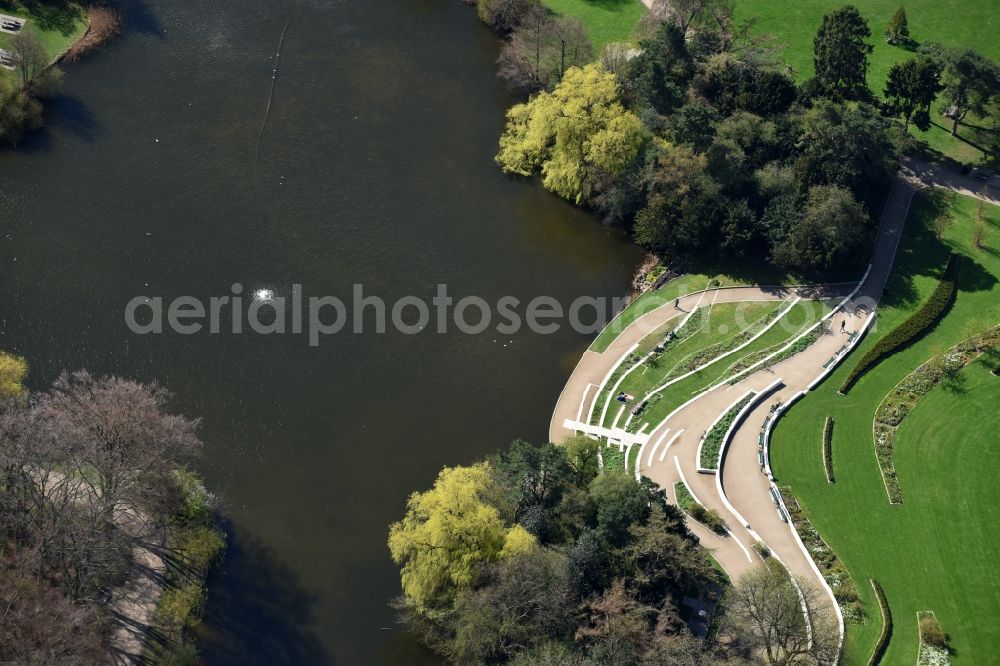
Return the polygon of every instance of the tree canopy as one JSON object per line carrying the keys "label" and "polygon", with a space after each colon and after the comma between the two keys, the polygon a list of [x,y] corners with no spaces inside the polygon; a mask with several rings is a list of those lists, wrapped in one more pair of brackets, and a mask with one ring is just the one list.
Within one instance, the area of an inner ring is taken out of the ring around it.
{"label": "tree canopy", "polygon": [[843,99],[862,99],[868,96],[867,82],[868,58],[874,47],[865,40],[872,35],[869,26],[856,7],[848,5],[824,16],[818,32],[814,40],[814,64],[816,80],[826,94]]}
{"label": "tree canopy", "polygon": [[517,105],[509,110],[507,128],[500,140],[500,151],[495,158],[505,172],[529,175],[540,169],[544,187],[579,204],[591,191],[593,180],[601,173],[618,174],[638,153],[646,137],[645,131],[638,117],[624,108],[620,101],[615,77],[596,64],[589,64],[582,68],[570,68],[552,93],[542,92],[526,103]]}
{"label": "tree canopy", "polygon": [[403,595],[398,604],[406,621],[430,647],[457,664],[533,663],[560,654],[560,663],[605,664],[663,663],[665,656],[714,654],[713,649],[695,649],[683,639],[688,635],[677,609],[684,595],[700,589],[711,595],[717,576],[675,506],[667,506],[663,491],[647,480],[641,483],[620,471],[600,471],[593,465],[595,448],[580,439],[565,447],[516,441],[489,462],[442,470],[432,489],[411,496],[404,519],[390,527],[389,547],[395,561],[401,565]]}
{"label": "tree canopy", "polygon": [[476,565],[497,561],[502,557],[524,552],[534,547],[534,539],[520,526],[505,527],[498,510],[483,500],[494,490],[491,465],[481,463],[471,466],[442,469],[431,490],[411,495],[407,503],[407,512],[404,518],[390,527],[389,546],[394,561],[402,565],[401,579],[405,594],[420,610],[451,600],[457,591],[472,584]]}

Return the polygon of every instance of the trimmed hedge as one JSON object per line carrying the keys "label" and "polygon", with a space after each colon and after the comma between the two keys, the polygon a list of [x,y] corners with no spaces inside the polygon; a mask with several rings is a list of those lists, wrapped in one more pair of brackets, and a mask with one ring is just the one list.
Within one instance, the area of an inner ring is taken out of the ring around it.
{"label": "trimmed hedge", "polygon": [[880,608],[882,616],[883,624],[881,633],[873,651],[868,661],[868,666],[875,666],[880,663],[888,646],[891,637],[893,626],[891,613],[883,591],[878,582],[874,579],[870,579],[871,584],[875,592]]}
{"label": "trimmed hedge", "polygon": [[830,484],[835,482],[832,460],[832,435],[834,423],[832,417],[826,417],[822,437],[822,444],[824,467],[827,480]]}
{"label": "trimmed hedge", "polygon": [[847,393],[859,378],[885,358],[904,347],[936,324],[953,303],[957,289],[958,255],[952,253],[949,258],[941,279],[928,300],[906,320],[877,342],[860,360],[848,375],[840,389],[840,393]]}

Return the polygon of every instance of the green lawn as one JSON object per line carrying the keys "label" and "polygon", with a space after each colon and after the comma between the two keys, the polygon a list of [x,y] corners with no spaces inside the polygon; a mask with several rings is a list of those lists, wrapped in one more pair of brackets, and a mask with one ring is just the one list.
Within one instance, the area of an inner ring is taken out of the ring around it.
{"label": "green lawn", "polygon": [[[872,440],[872,420],[876,406],[898,381],[928,358],[1000,321],[1000,208],[987,207],[990,222],[984,249],[971,247],[977,203],[970,198],[922,193],[915,201],[876,329],[817,390],[798,402],[777,425],[772,442],[772,465],[779,482],[790,486],[816,528],[852,572],[870,617],[865,625],[848,625],[845,664],[865,662],[880,631],[876,600],[867,580],[874,577],[882,584],[895,619],[892,640],[883,663],[911,666],[916,660],[918,637],[915,615],[918,610],[933,610],[952,639],[957,664],[991,664],[1000,650],[1000,584],[995,562],[1000,540],[991,529],[1000,494],[994,477],[1000,461],[995,434],[1000,426],[1000,380],[985,372],[981,363],[973,363],[962,372],[961,393],[950,393],[942,384],[925,397],[899,431],[895,446],[897,470],[906,502],[890,506],[877,465]],[[835,393],[848,370],[875,341],[908,316],[932,291],[950,249],[967,255],[959,279],[959,294],[951,311],[931,332],[908,348],[888,358],[863,377],[846,397]],[[826,483],[822,464],[821,433],[826,416],[834,417],[835,484]],[[944,210],[952,221],[939,241],[932,232],[934,220]]]}
{"label": "green lawn", "polygon": [[[69,46],[83,35],[87,27],[87,16],[83,8],[76,4],[44,3],[38,2],[27,3],[11,2],[0,0],[0,13],[28,19],[24,29],[37,35],[50,58],[54,59],[63,53]],[[0,32],[0,48],[9,48],[12,35]]]}
{"label": "green lawn", "polygon": [[[913,2],[898,0],[868,0],[856,4],[872,30],[871,42],[875,48],[870,57],[869,84],[873,91],[881,95],[891,64],[910,58],[913,53],[886,43],[883,32],[891,16],[901,5],[905,8],[912,38],[918,42],[933,41],[954,46],[968,46],[995,60],[1000,60],[1000,17],[995,0],[920,0]],[[824,15],[848,3],[844,0],[833,2],[826,0],[736,0],[736,18],[742,20],[756,17],[755,32],[771,34],[785,48],[777,54],[779,61],[793,67],[800,81],[813,75],[812,49],[813,39]],[[931,148],[957,159],[972,161],[982,158],[983,153],[970,145],[951,137],[945,127],[933,127],[927,133],[913,130],[913,135],[927,142]],[[960,129],[960,135],[975,141],[983,141],[973,126]],[[946,126],[945,119],[934,113],[935,121]]]}
{"label": "green lawn", "polygon": [[633,30],[646,9],[641,0],[543,0],[544,4],[557,13],[566,16],[578,18],[585,26],[599,56],[606,43],[631,41]]}

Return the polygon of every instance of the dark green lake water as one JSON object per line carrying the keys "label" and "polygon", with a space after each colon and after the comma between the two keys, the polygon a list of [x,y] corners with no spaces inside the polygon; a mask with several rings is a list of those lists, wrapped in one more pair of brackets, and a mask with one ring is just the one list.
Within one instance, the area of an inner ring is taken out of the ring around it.
{"label": "dark green lake water", "polygon": [[[227,560],[211,584],[202,649],[209,664],[436,664],[395,623],[387,603],[398,591],[398,576],[385,547],[387,524],[401,516],[408,493],[429,486],[440,467],[479,459],[515,437],[542,440],[556,396],[588,339],[564,328],[552,335],[464,335],[340,334],[311,349],[303,336],[131,334],[124,324],[124,304],[135,295],[223,295],[233,282],[285,294],[297,282],[309,293],[348,296],[354,282],[388,299],[412,293],[429,299],[439,282],[456,295],[571,298],[622,295],[639,256],[634,248],[535,184],[501,175],[492,160],[510,97],[494,76],[498,41],[459,0],[354,0],[292,4],[224,1],[130,4],[130,31],[104,52],[68,67],[62,96],[52,105],[47,128],[15,150],[0,150],[0,347],[28,357],[33,388],[44,387],[63,367],[158,380],[176,393],[176,410],[203,418],[203,473],[226,500],[231,542]],[[289,20],[272,107],[255,174],[256,142],[271,82],[274,55],[285,20]]]}

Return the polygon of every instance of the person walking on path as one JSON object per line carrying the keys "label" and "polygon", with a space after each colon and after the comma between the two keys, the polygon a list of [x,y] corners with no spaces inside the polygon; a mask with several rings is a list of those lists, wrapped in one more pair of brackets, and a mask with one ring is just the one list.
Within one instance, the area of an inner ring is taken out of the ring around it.
{"label": "person walking on path", "polygon": [[675,309],[680,310],[679,303],[679,298],[676,298],[675,301],[674,305]]}
{"label": "person walking on path", "polygon": [[841,332],[842,334],[846,332],[846,320],[842,320],[841,323]]}

